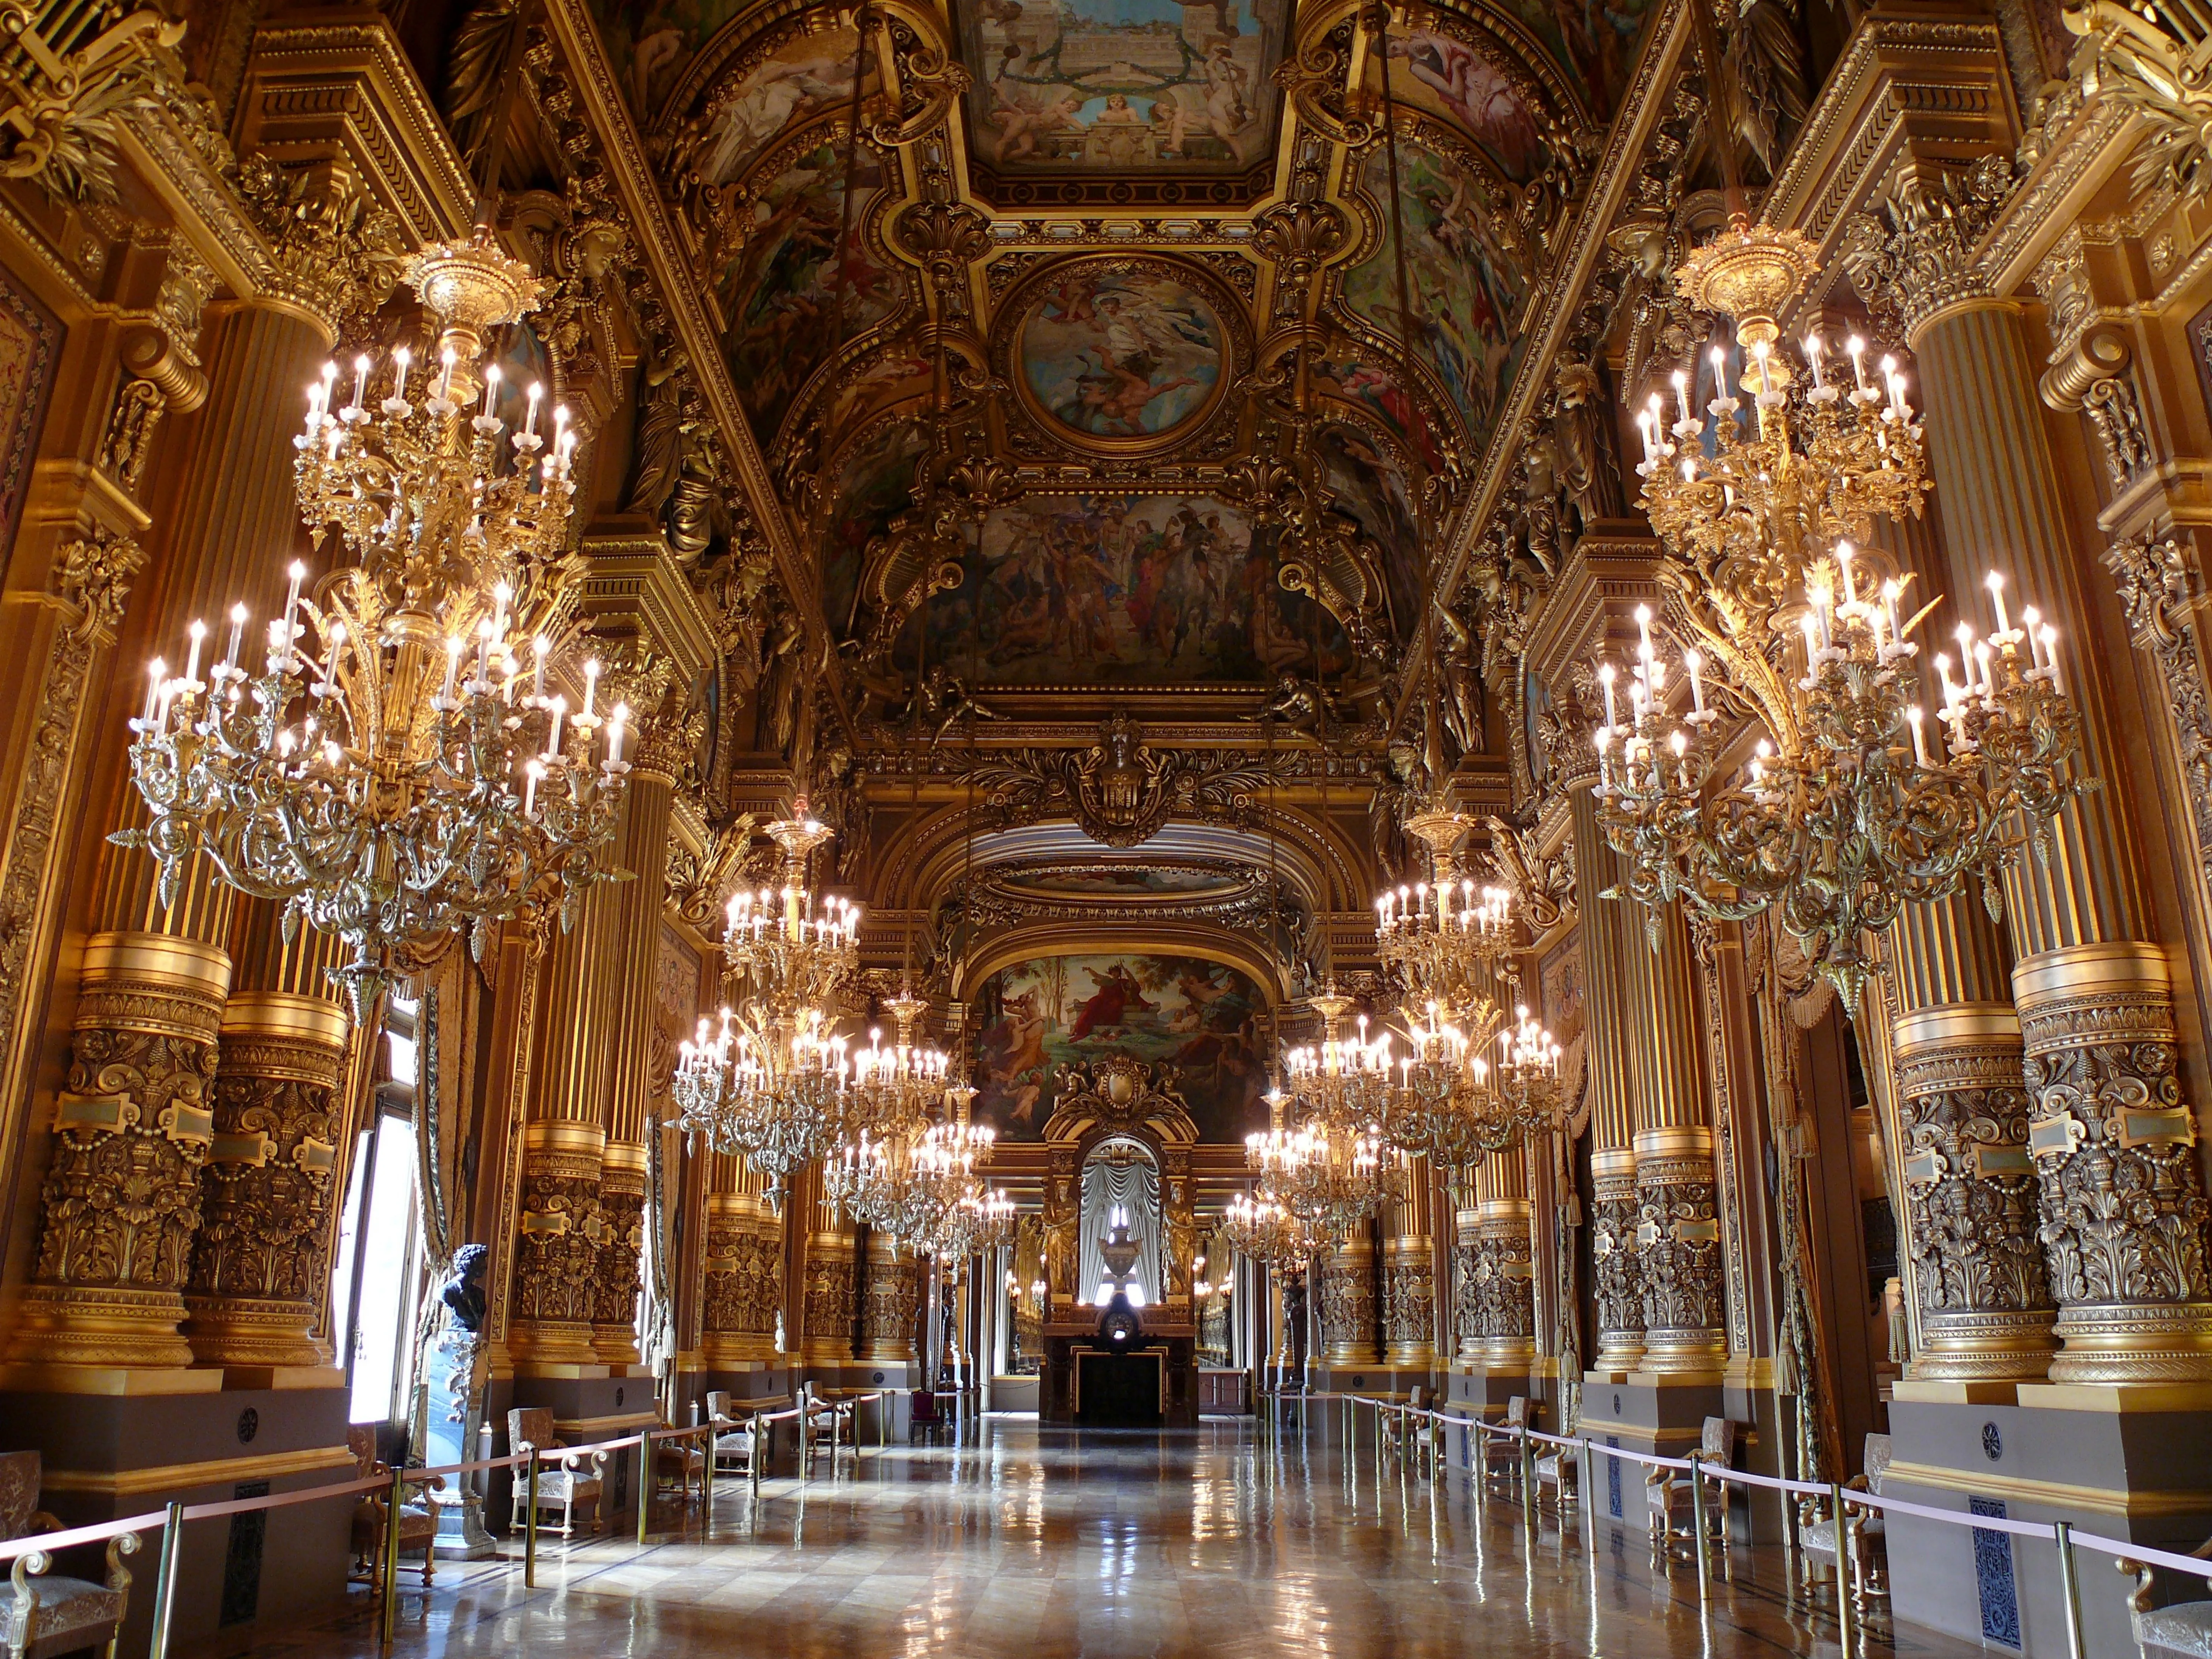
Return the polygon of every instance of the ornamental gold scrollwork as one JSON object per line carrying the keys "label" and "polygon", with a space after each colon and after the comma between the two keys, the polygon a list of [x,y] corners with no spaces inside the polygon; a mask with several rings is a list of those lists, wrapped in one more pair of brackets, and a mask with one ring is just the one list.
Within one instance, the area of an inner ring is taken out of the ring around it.
{"label": "ornamental gold scrollwork", "polygon": [[2195,610],[2203,586],[2192,550],[2179,539],[2144,535],[2115,543],[2101,558],[2113,575],[2134,646],[2154,659],[2165,688],[2182,776],[2189,803],[2200,871],[2212,882],[2212,694],[2209,692]]}
{"label": "ornamental gold scrollwork", "polygon": [[710,1337],[717,1334],[771,1338],[781,1307],[780,1241],[775,1236],[764,1236],[742,1217],[715,1216],[709,1230],[704,1287],[704,1329]]}
{"label": "ornamental gold scrollwork", "polygon": [[1718,1347],[1723,1321],[1723,1267],[1712,1167],[1710,1158],[1639,1160],[1638,1174],[1641,1203],[1638,1225],[1638,1254],[1642,1272],[1642,1312],[1647,1351],[1686,1347]]}
{"label": "ornamental gold scrollwork", "polygon": [[515,1318],[519,1325],[591,1325],[595,1313],[601,1197],[597,1176],[557,1168],[526,1170],[521,1200],[521,1218],[517,1243]]}
{"label": "ornamental gold scrollwork", "polygon": [[1633,1172],[1599,1176],[1595,1184],[1591,1218],[1595,1285],[1599,1328],[1599,1364],[1604,1366],[1608,1352],[1639,1345],[1644,1324],[1643,1276],[1638,1238],[1639,1206]]}
{"label": "ornamental gold scrollwork", "polygon": [[1376,1289],[1372,1260],[1363,1239],[1328,1252],[1321,1261],[1319,1310],[1324,1352],[1333,1360],[1371,1359],[1376,1316]]}

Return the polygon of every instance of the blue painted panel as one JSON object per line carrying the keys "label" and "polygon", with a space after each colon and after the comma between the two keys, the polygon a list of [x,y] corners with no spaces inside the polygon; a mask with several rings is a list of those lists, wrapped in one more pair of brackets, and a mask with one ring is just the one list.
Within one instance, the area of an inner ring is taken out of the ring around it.
{"label": "blue painted panel", "polygon": [[[1975,1566],[1984,1640],[2018,1650],[2021,1643],[2011,1535],[2006,1532],[1977,1528],[1972,1530]],[[2007,1519],[2007,1505],[2001,1500],[1970,1496],[1971,1514]]]}

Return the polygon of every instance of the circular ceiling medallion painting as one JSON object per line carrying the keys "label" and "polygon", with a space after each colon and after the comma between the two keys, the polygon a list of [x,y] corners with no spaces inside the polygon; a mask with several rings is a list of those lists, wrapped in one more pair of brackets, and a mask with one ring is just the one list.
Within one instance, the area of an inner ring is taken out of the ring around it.
{"label": "circular ceiling medallion painting", "polygon": [[1209,414],[1226,386],[1224,326],[1213,301],[1164,262],[1108,257],[1065,265],[1030,292],[1018,325],[1014,355],[1021,391],[1035,413],[1064,440],[1082,447],[1127,450],[1161,447],[1192,428]]}

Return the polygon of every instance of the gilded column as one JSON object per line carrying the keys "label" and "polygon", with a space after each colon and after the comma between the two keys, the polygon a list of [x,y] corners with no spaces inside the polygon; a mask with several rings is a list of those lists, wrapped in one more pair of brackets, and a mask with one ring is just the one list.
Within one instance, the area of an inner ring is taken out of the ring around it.
{"label": "gilded column", "polygon": [[1452,1323],[1455,1360],[1468,1364],[1481,1361],[1484,1352],[1484,1317],[1478,1276],[1482,1245],[1478,1228],[1480,1216],[1472,1191],[1456,1185],[1450,1193],[1454,1202],[1455,1231],[1452,1260],[1453,1302]]}
{"label": "gilded column", "polygon": [[324,971],[343,957],[335,938],[304,927],[287,944],[275,905],[243,905],[233,990],[223,1012],[210,1156],[201,1180],[203,1205],[185,1297],[190,1316],[185,1331],[198,1364],[277,1368],[328,1366],[334,1356],[314,1334],[321,1291],[329,1275],[330,1217],[346,1110],[341,1091],[347,1068],[349,1018],[343,1000]]}
{"label": "gilded column", "polygon": [[781,1305],[782,1261],[781,1228],[760,1193],[760,1178],[737,1156],[713,1153],[706,1211],[707,1229],[702,1349],[707,1370],[723,1370],[775,1362]]}
{"label": "gilded column", "polygon": [[1911,1373],[1917,1379],[2026,1379],[2044,1376],[2051,1360],[2055,1311],[2038,1227],[2038,1188],[2028,1151],[2029,1099],[2023,1082],[2021,1020],[2009,1000],[2010,975],[2002,943],[1974,898],[1960,896],[1942,902],[1907,907],[1891,930],[1889,951],[1899,1008],[1893,1041],[1899,1141],[1905,1185],[1905,1253],[1919,1329]]}
{"label": "gilded column", "polygon": [[1626,902],[1602,897],[1620,878],[1620,863],[1598,823],[1592,769],[1571,785],[1574,854],[1583,969],[1586,1085],[1591,1101],[1593,1199],[1592,1243],[1598,1328],[1594,1370],[1619,1374],[1637,1369],[1644,1350],[1643,1276],[1638,1232],[1639,1206],[1625,978],[1631,951],[1645,949],[1640,933],[1631,930]]}
{"label": "gilded column", "polygon": [[1535,1359],[1534,1287],[1531,1204],[1528,1196],[1525,1150],[1518,1146],[1488,1154],[1477,1170],[1472,1231],[1474,1326],[1476,1332],[1476,1357],[1488,1371],[1527,1375]]}
{"label": "gilded column", "polygon": [[1320,1258],[1319,1306],[1323,1364],[1337,1368],[1373,1366],[1382,1358],[1376,1340],[1377,1303],[1374,1241],[1364,1225]]}
{"label": "gilded column", "polygon": [[1626,989],[1636,1014],[1632,1028],[1637,1104],[1634,1139],[1644,1320],[1643,1370],[1717,1377],[1726,1364],[1726,1343],[1713,1138],[1702,1073],[1702,1045],[1694,1001],[1695,966],[1686,925],[1679,908],[1669,906],[1646,917],[1647,939],[1631,939]]}
{"label": "gilded column", "polygon": [[1385,1243],[1382,1292],[1383,1364],[1395,1369],[1426,1371],[1436,1368],[1438,1358],[1435,1347],[1435,1278],[1431,1174],[1426,1158],[1401,1158],[1407,1181],[1407,1199],[1390,1206],[1390,1229]]}
{"label": "gilded column", "polygon": [[586,897],[584,916],[569,933],[555,932],[538,970],[542,975],[529,1121],[525,1127],[508,1350],[520,1371],[532,1367],[570,1367],[599,1363],[594,1342],[601,1243],[606,1232],[601,1196],[606,1142],[603,1090],[606,1011],[598,958],[609,934],[599,918],[611,897],[603,884]]}
{"label": "gilded column", "polygon": [[623,1366],[638,1362],[635,1333],[647,1178],[647,1119],[651,1108],[655,975],[666,894],[666,866],[676,781],[684,760],[682,722],[666,717],[670,670],[636,641],[614,643],[611,670],[600,688],[604,703],[621,702],[632,712],[639,738],[617,842],[610,857],[635,877],[615,888],[603,913],[611,936],[600,957],[600,1000],[605,1010],[609,1135],[602,1167],[602,1232],[597,1279],[594,1346],[603,1362]]}
{"label": "gilded column", "polygon": [[2090,646],[2094,613],[2050,448],[2023,321],[2016,307],[1984,292],[1970,251],[2003,198],[1940,175],[1889,207],[1872,284],[1905,315],[1924,393],[1931,475],[1942,513],[1954,591],[1975,592],[1989,568],[2005,568],[2023,596],[2066,623],[2067,683],[2082,714],[2083,752],[2076,769],[2105,787],[2067,805],[2051,827],[2047,856],[2026,855],[2005,884],[2019,958],[2012,972],[2029,1101],[2028,1148],[2038,1177],[2039,1232],[2058,1309],[2054,1382],[2212,1379],[2212,1239],[2192,1117],[2175,1073],[2176,1022],[2166,962],[2150,935],[2125,760],[2105,668]]}
{"label": "gilded column", "polygon": [[[871,1230],[867,1245],[862,1358],[878,1364],[912,1364],[917,1361],[915,1334],[922,1298],[925,1263],[900,1251],[896,1240],[882,1231]],[[934,1261],[927,1264],[928,1271],[935,1271]]]}

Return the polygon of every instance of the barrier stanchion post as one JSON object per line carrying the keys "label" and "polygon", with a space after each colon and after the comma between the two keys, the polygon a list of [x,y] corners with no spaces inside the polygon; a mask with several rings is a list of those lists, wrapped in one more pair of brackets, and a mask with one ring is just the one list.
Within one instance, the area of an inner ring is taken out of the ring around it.
{"label": "barrier stanchion post", "polygon": [[702,1531],[711,1529],[714,1507],[714,1486],[718,1451],[719,1426],[710,1418],[704,1437],[705,1464],[702,1485],[703,1518]]}
{"label": "barrier stanchion post", "polygon": [[398,1561],[401,1534],[400,1522],[404,1495],[404,1475],[403,1468],[394,1468],[388,1493],[380,1589],[381,1612],[380,1645],[388,1652],[393,1644],[397,1612]]}
{"label": "barrier stanchion post", "polygon": [[1695,1559],[1701,1605],[1709,1603],[1711,1599],[1711,1571],[1707,1548],[1707,1509],[1700,1450],[1692,1450],[1689,1456],[1692,1501],[1692,1514],[1694,1538]]}
{"label": "barrier stanchion post", "polygon": [[654,1475],[650,1429],[641,1431],[639,1439],[639,1472],[636,1541],[641,1546],[647,1544],[650,1504]]}
{"label": "barrier stanchion post", "polygon": [[[830,1459],[830,1475],[833,1482],[836,1475],[842,1415],[833,1405],[831,1412]],[[957,1432],[958,1410],[957,1400],[956,1395],[956,1436]]]}
{"label": "barrier stanchion post", "polygon": [[1534,1501],[1534,1484],[1532,1467],[1533,1443],[1525,1428],[1518,1435],[1519,1454],[1517,1464],[1525,1528],[1533,1534],[1538,1528],[1538,1518]]}
{"label": "barrier stanchion post", "polygon": [[772,1455],[775,1428],[773,1422],[762,1413],[754,1419],[753,1444],[749,1459],[749,1475],[750,1495],[757,1506],[759,1493],[762,1466],[764,1459]]}
{"label": "barrier stanchion post", "polygon": [[534,1589],[538,1516],[539,1460],[538,1449],[533,1445],[527,1454],[526,1506],[525,1571],[524,1582],[526,1589]]}
{"label": "barrier stanchion post", "polygon": [[181,1501],[173,1501],[167,1505],[155,1592],[153,1630],[149,1651],[150,1659],[168,1659],[173,1615],[173,1605],[185,1506]]}
{"label": "barrier stanchion post", "polygon": [[2069,1522],[2060,1521],[2054,1523],[2063,1593],[2066,1612],[2069,1659],[2084,1659],[2084,1640],[2077,1570]]}
{"label": "barrier stanchion post", "polygon": [[1577,1498],[1582,1510],[1586,1550],[1594,1562],[1596,1550],[1595,1492],[1597,1488],[1593,1445],[1590,1437],[1585,1434],[1580,1437],[1581,1458],[1577,1471]]}
{"label": "barrier stanchion post", "polygon": [[1852,1659],[1855,1639],[1855,1611],[1851,1595],[1852,1553],[1845,1516],[1844,1492],[1840,1483],[1831,1481],[1830,1490],[1834,1531],[1837,1582],[1836,1586],[1839,1647],[1843,1659]]}

